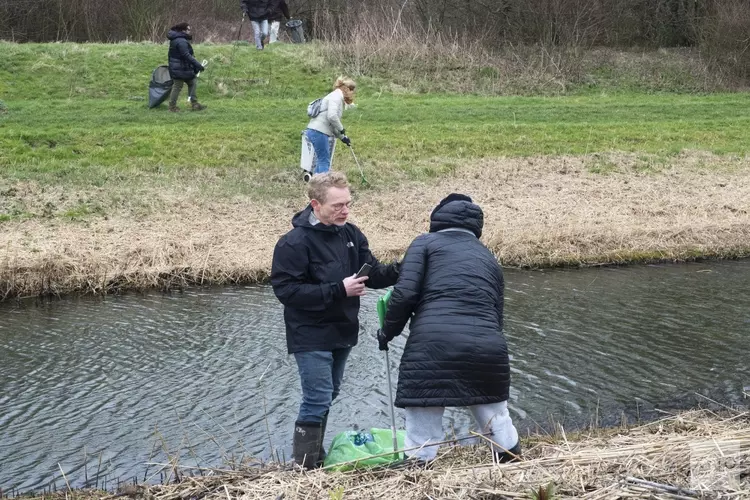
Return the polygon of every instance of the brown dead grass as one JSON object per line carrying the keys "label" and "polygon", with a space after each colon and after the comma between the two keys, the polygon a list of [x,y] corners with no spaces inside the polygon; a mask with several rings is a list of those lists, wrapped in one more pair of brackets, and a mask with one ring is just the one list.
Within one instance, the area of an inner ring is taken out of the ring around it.
{"label": "brown dead grass", "polygon": [[[427,230],[430,210],[444,196],[453,190],[471,195],[485,210],[484,242],[495,252],[504,266],[590,265],[710,257],[734,258],[750,255],[750,159],[691,152],[663,161],[625,154],[494,159],[465,164],[450,175],[429,183],[405,182],[395,189],[372,189],[358,193],[352,219],[364,230],[376,255],[387,259],[402,253],[415,236]],[[258,282],[267,278],[275,241],[290,228],[291,215],[306,204],[300,187],[300,197],[273,202],[255,201],[249,197],[217,202],[177,188],[161,197],[160,209],[143,214],[126,206],[107,217],[91,216],[81,221],[38,218],[3,222],[0,237],[0,297],[66,293],[76,291],[103,293],[122,289],[169,288],[192,284]],[[23,201],[27,207],[42,202],[32,199]],[[36,190],[25,188],[33,199]]]}
{"label": "brown dead grass", "polygon": [[[613,429],[599,429],[567,436],[561,427],[555,436],[533,437],[524,440],[523,462],[494,465],[487,446],[442,447],[431,469],[389,469],[336,472],[321,469],[304,472],[290,464],[275,464],[237,468],[233,470],[202,469],[199,477],[196,470],[176,463],[160,464],[171,477],[182,476],[177,484],[127,486],[117,496],[98,493],[106,499],[121,497],[154,500],[203,499],[209,500],[300,499],[402,499],[406,500],[443,499],[474,500],[534,498],[531,494],[552,485],[554,493],[548,499],[580,498],[601,500],[618,498],[689,499],[693,498],[732,499],[750,498],[750,412],[729,411],[719,415],[706,410],[694,410],[636,427]],[[90,492],[82,492],[81,498],[96,497]],[[76,498],[76,492],[65,493],[65,498]]]}

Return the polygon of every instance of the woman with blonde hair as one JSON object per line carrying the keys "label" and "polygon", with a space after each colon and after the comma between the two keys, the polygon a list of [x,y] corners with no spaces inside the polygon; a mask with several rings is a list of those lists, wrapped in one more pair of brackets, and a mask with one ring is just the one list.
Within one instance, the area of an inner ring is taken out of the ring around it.
{"label": "woman with blonde hair", "polygon": [[[343,143],[350,147],[351,142],[345,131],[341,119],[345,106],[353,103],[356,86],[355,81],[350,78],[341,76],[334,83],[333,91],[321,99],[319,111],[309,122],[306,129],[303,133],[305,139],[312,147],[314,151],[314,165],[307,167],[303,166],[303,170],[306,170],[305,180],[309,180],[310,174],[324,173],[330,170],[332,157],[336,138],[340,139]],[[304,145],[303,146],[303,164],[305,156]]]}

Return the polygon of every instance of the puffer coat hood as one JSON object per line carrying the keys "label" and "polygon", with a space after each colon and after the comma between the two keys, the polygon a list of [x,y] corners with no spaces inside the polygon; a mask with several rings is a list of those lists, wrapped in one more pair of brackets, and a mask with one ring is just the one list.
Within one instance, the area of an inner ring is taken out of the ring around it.
{"label": "puffer coat hood", "polygon": [[447,229],[454,229],[459,228],[471,231],[477,238],[481,237],[482,233],[484,218],[482,209],[478,205],[474,204],[470,197],[462,194],[452,193],[441,201],[431,214],[430,227],[430,232],[432,233]]}

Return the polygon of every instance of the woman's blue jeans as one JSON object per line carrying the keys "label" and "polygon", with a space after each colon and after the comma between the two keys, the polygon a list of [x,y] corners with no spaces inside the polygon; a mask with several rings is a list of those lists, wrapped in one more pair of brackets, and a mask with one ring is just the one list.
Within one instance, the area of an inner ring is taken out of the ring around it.
{"label": "woman's blue jeans", "polygon": [[313,129],[307,128],[305,132],[308,139],[313,145],[315,153],[315,163],[313,171],[313,174],[324,173],[329,171],[331,166],[331,160],[335,143],[335,138]]}
{"label": "woman's blue jeans", "polygon": [[298,367],[302,390],[302,401],[298,417],[299,422],[318,423],[322,422],[334,399],[338,396],[343,377],[345,367],[351,348],[346,348],[329,351],[322,351],[300,352],[294,354]]}

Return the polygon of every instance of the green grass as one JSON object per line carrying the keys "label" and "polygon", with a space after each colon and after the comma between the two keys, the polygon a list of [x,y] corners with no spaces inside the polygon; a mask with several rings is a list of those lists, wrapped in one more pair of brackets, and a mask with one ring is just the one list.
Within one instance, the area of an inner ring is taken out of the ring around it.
{"label": "green grass", "polygon": [[[261,53],[248,45],[229,46],[195,45],[197,59],[209,59],[209,68],[199,79],[198,97],[210,107],[203,113],[168,113],[165,104],[154,110],[147,109],[147,89],[152,69],[166,61],[166,44],[0,44],[0,192],[21,181],[86,190],[102,187],[107,196],[74,204],[54,213],[74,219],[105,213],[110,207],[126,204],[129,196],[138,197],[144,187],[168,190],[176,185],[194,185],[212,196],[250,195],[260,197],[296,196],[301,131],[307,124],[306,103],[330,90],[331,81],[344,70],[328,65],[319,46],[276,45]],[[370,182],[382,187],[407,179],[422,180],[451,172],[461,161],[499,156],[554,155],[620,151],[672,156],[686,149],[745,155],[750,148],[750,96],[742,93],[688,94],[681,92],[638,93],[589,86],[561,96],[500,96],[484,95],[391,93],[385,77],[356,76],[358,81],[358,107],[345,113],[343,121]],[[333,165],[354,174],[358,173],[349,153],[339,144]],[[594,164],[592,171],[606,174],[612,166]],[[185,106],[186,89],[180,103]]]}

